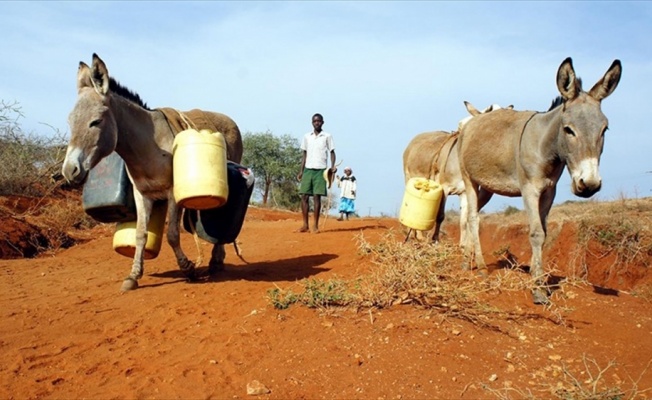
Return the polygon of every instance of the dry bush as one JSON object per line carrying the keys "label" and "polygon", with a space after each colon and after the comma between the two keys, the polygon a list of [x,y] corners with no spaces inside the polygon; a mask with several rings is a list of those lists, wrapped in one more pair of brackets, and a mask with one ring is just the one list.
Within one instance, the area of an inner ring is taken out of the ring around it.
{"label": "dry bush", "polygon": [[367,257],[374,266],[369,272],[351,281],[336,280],[322,281],[313,279],[301,281],[302,290],[283,289],[276,287],[268,292],[268,298],[274,307],[284,309],[293,304],[302,304],[311,307],[325,308],[335,306],[347,306],[355,308],[384,308],[404,304],[412,304],[444,315],[468,321],[479,326],[501,331],[498,325],[500,321],[522,319],[536,316],[514,311],[498,309],[484,300],[502,291],[520,291],[531,288],[532,280],[529,274],[517,273],[512,275],[499,272],[486,279],[460,268],[461,253],[456,245],[444,243],[435,246],[418,242],[405,242],[397,240],[398,235],[390,230],[377,244],[370,244],[361,233],[356,237],[360,253]]}
{"label": "dry bush", "polygon": [[[484,383],[480,383],[480,387],[497,398],[507,400],[514,398],[527,399],[553,398],[563,400],[617,400],[647,398],[645,394],[651,389],[640,389],[638,385],[641,379],[649,370],[650,362],[637,379],[630,378],[630,382],[608,382],[606,372],[617,364],[613,361],[608,362],[607,367],[601,367],[595,359],[588,358],[584,353],[582,359],[584,370],[576,374],[571,371],[566,364],[562,362],[561,366],[554,365],[554,369],[559,369],[562,374],[563,380],[554,385],[543,387],[539,391],[546,393],[543,397],[535,395],[531,389],[521,389],[514,387],[504,387],[500,389],[495,389]],[[626,385],[628,389],[622,389]]]}
{"label": "dry bush", "polygon": [[[4,207],[5,214],[30,225],[33,232],[27,234],[26,242],[20,245],[29,247],[29,254],[37,254],[69,247],[78,241],[84,235],[75,235],[98,224],[84,213],[79,200],[79,189],[74,187],[72,191],[62,190],[62,182],[54,180],[60,170],[62,161],[65,155],[66,136],[52,127],[53,133],[49,136],[41,136],[23,130],[19,122],[23,116],[19,104],[0,101],[0,196],[12,196],[30,204],[27,210],[14,210]],[[26,254],[22,249],[16,248],[18,254]]]}
{"label": "dry bush", "polygon": [[633,265],[639,265],[649,269],[652,256],[652,222],[649,216],[651,202],[629,201],[624,201],[595,205],[592,211],[587,212],[578,219],[578,259],[586,270],[586,258],[590,256],[600,259],[613,255],[614,262],[609,269],[609,276],[625,272]]}
{"label": "dry bush", "polygon": [[47,251],[55,251],[61,248],[69,248],[78,241],[87,239],[82,232],[87,231],[99,224],[84,212],[81,203],[79,199],[67,198],[54,202],[43,210],[41,215],[38,219],[38,224],[42,229],[42,233],[47,238],[49,243]]}
{"label": "dry bush", "polygon": [[18,122],[22,116],[21,109],[17,103],[7,103],[3,101],[0,104],[0,195],[46,196],[59,185],[51,179],[58,171],[65,154],[65,135],[54,128],[51,136],[42,136],[32,133],[24,132]]}
{"label": "dry bush", "polygon": [[301,282],[303,286],[303,291],[299,293],[294,293],[291,289],[283,290],[277,287],[267,291],[268,298],[274,307],[278,309],[286,309],[291,305],[297,303],[305,305],[311,308],[325,308],[335,306],[346,306],[353,300],[353,296],[350,292],[349,284],[345,281],[334,279],[323,281],[315,279],[306,279]]}

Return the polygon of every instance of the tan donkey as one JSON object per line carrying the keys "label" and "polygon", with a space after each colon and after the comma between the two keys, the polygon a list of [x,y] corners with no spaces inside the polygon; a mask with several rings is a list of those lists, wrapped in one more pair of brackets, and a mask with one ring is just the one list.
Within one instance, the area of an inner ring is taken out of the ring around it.
{"label": "tan donkey", "polygon": [[459,160],[467,196],[469,211],[468,230],[464,244],[464,267],[470,268],[473,256],[478,269],[486,274],[486,267],[479,240],[479,197],[480,187],[496,194],[513,197],[522,196],[529,223],[530,240],[532,251],[530,272],[534,280],[533,299],[536,304],[547,304],[548,300],[542,263],[542,249],[546,236],[546,221],[556,193],[556,185],[565,167],[569,170],[572,179],[571,188],[575,195],[587,198],[599,191],[602,183],[598,167],[609,122],[601,110],[601,101],[610,95],[616,89],[622,73],[621,61],[615,60],[605,74],[587,93],[582,88],[569,57],[563,61],[558,69],[556,81],[561,97],[548,112],[518,111],[503,109],[474,117],[463,127],[459,141]]}

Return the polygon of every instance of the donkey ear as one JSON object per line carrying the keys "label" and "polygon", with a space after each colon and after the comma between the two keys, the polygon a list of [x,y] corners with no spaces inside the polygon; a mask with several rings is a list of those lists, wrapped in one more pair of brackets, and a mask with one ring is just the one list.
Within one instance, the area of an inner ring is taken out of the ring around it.
{"label": "donkey ear", "polygon": [[565,100],[571,100],[576,98],[581,93],[581,84],[575,73],[570,56],[563,61],[558,70],[557,77],[557,86],[560,93]]}
{"label": "donkey ear", "polygon": [[89,66],[83,62],[79,63],[77,78],[77,85],[78,93],[82,89],[86,87],[93,87],[91,77],[91,71]]}
{"label": "donkey ear", "polygon": [[475,116],[479,115],[481,112],[474,107],[470,102],[466,101],[464,101],[465,106],[470,115]]}
{"label": "donkey ear", "polygon": [[93,86],[98,93],[102,95],[107,95],[109,88],[109,75],[108,70],[104,62],[94,52],[93,56],[92,69],[92,80]]}
{"label": "donkey ear", "polygon": [[622,66],[620,60],[615,60],[610,67],[601,80],[594,85],[589,92],[589,95],[599,101],[609,96],[615,90],[619,83],[621,77],[622,71]]}

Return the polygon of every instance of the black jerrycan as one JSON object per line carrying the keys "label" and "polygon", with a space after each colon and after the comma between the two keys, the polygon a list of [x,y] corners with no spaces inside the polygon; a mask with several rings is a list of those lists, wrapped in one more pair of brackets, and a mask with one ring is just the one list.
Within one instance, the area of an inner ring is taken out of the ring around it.
{"label": "black jerrycan", "polygon": [[124,161],[117,153],[113,152],[102,160],[93,168],[89,171],[89,175],[83,187],[82,198],[82,204],[84,211],[96,221],[105,223],[116,222],[123,222],[136,220],[136,209],[133,194],[133,187],[127,173]]}

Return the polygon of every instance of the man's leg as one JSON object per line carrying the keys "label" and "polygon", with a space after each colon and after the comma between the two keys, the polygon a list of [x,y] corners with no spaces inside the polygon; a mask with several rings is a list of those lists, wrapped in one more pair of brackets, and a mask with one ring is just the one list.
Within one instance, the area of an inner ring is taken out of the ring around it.
{"label": "man's leg", "polygon": [[301,194],[301,205],[303,221],[303,225],[301,229],[299,230],[302,232],[307,232],[309,229],[308,221],[309,207],[309,195],[305,194]]}
{"label": "man's leg", "polygon": [[321,196],[319,195],[315,195],[313,196],[314,204],[314,223],[313,232],[318,232],[319,230],[319,221],[321,209]]}

